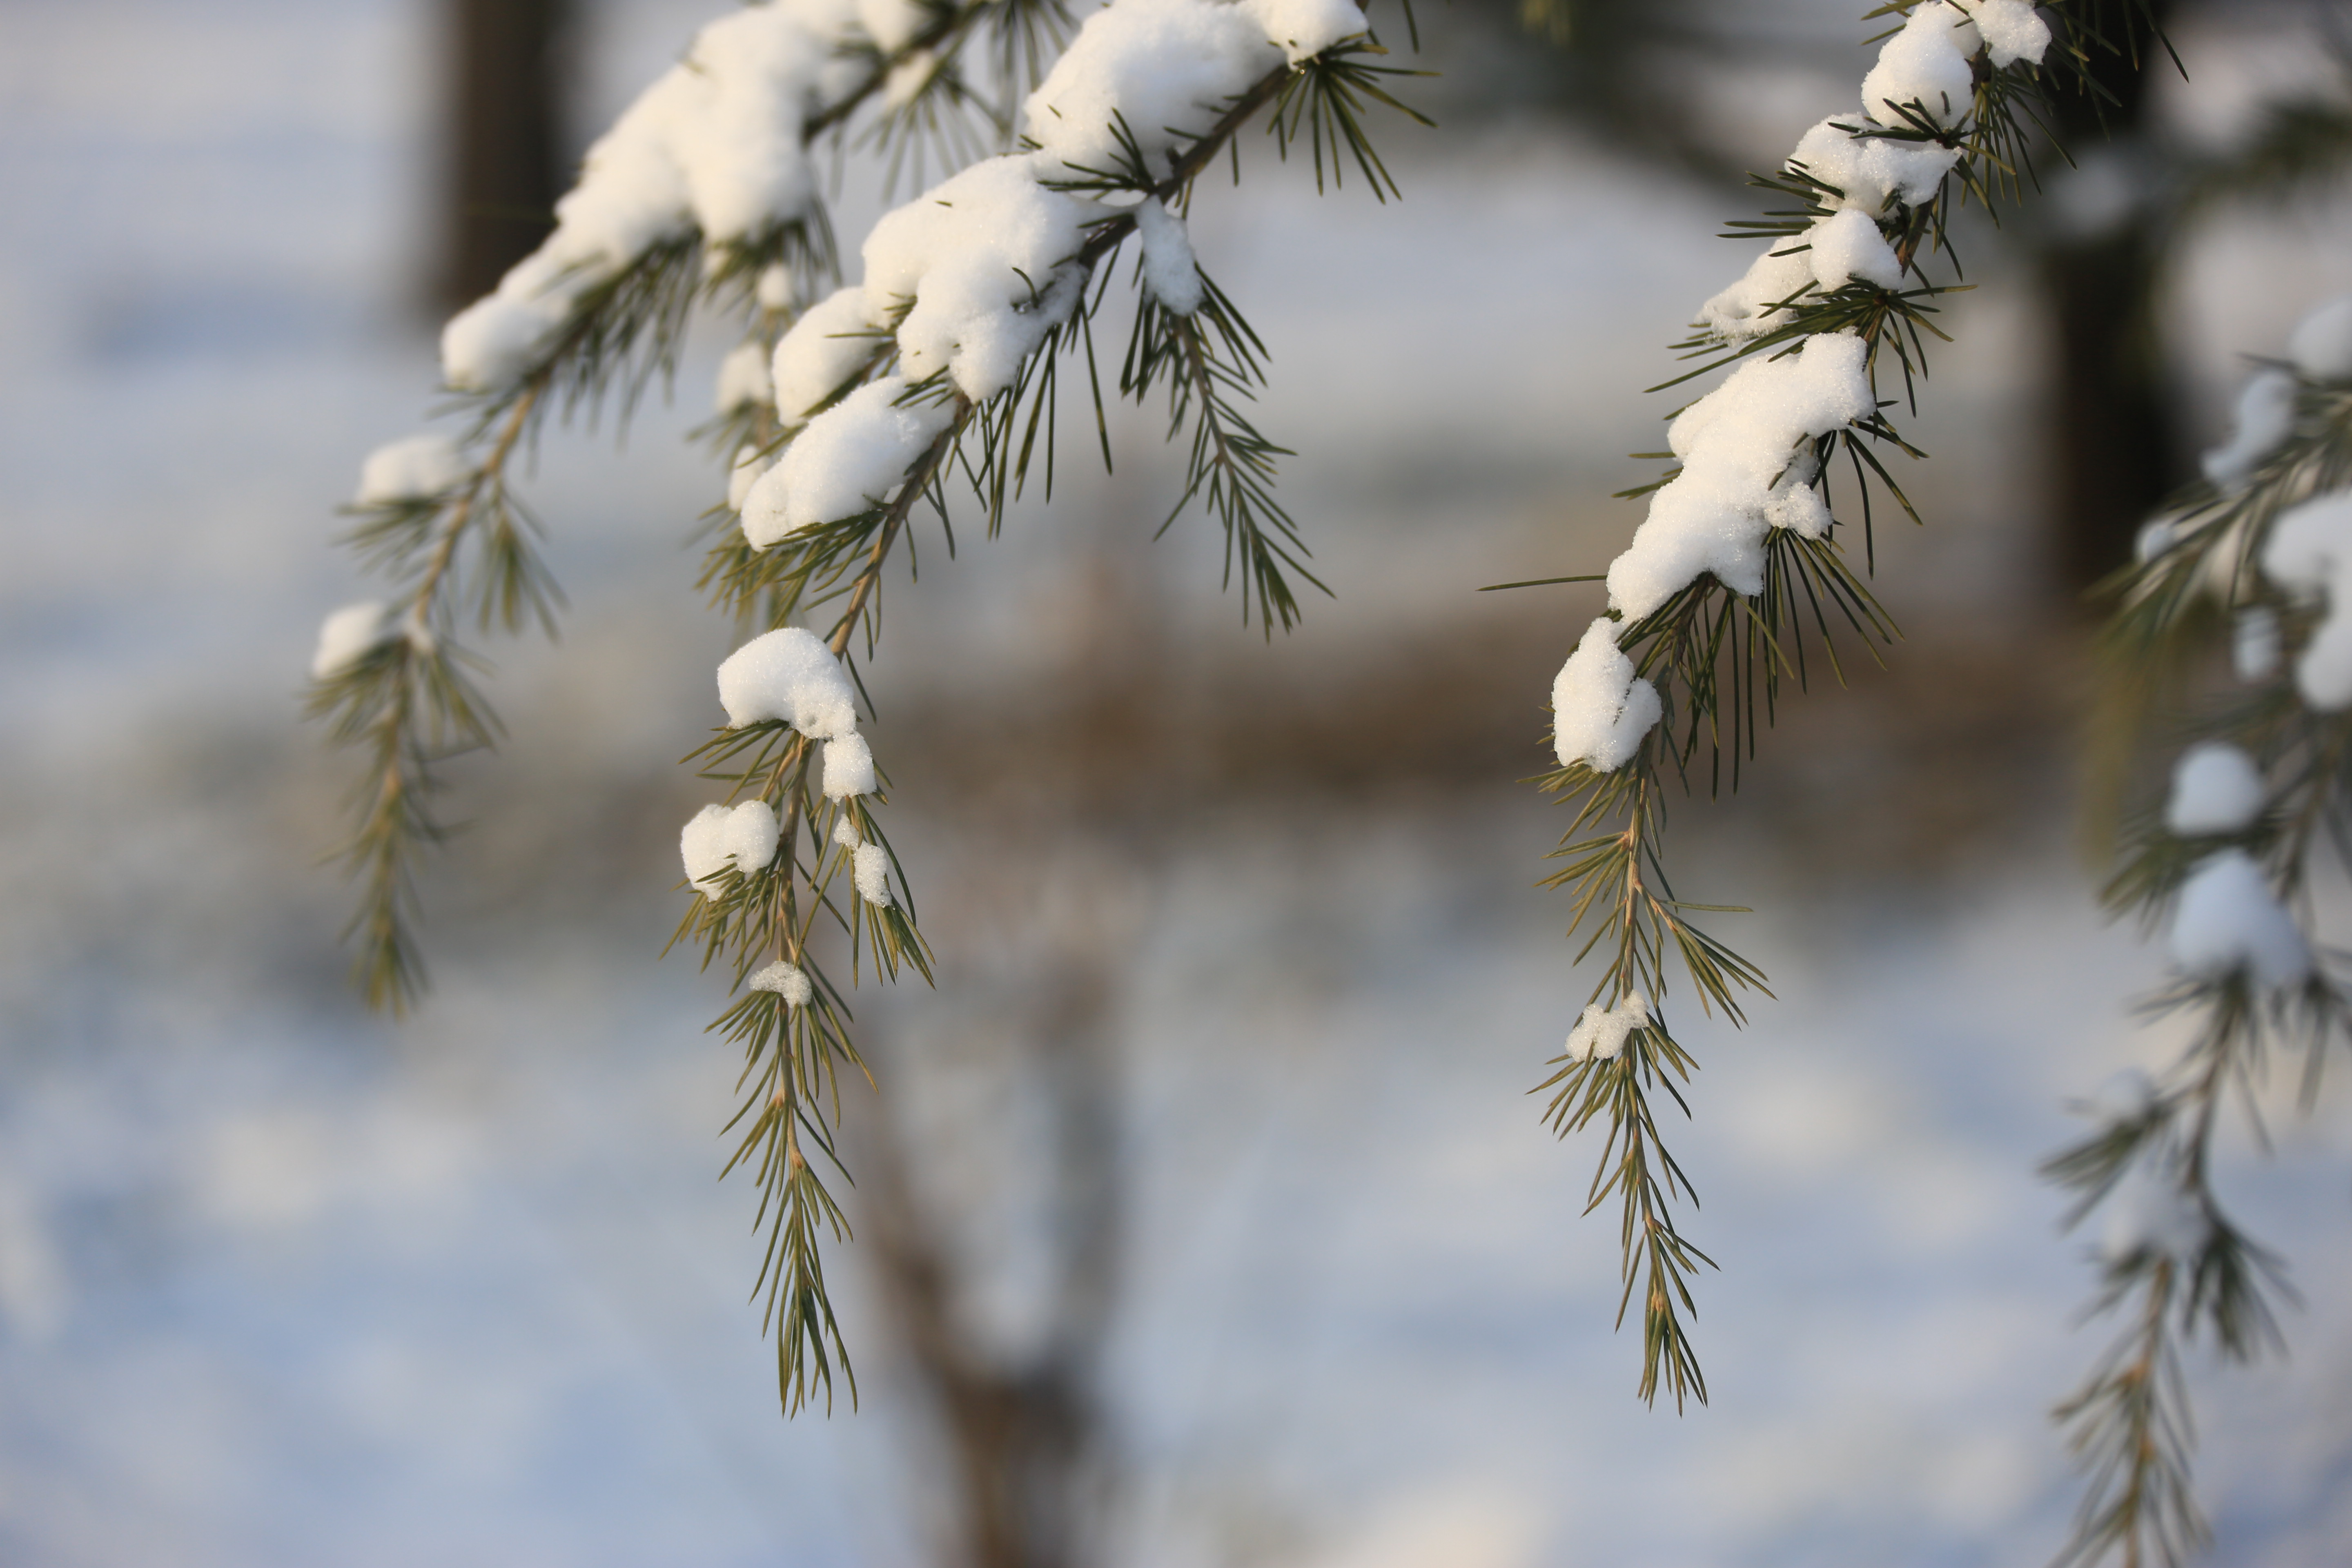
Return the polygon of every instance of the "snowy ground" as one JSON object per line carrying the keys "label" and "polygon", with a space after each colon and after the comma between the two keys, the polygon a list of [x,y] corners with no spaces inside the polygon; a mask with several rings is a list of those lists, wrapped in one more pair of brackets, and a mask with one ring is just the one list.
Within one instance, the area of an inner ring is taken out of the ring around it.
{"label": "snowy ground", "polygon": [[[436,879],[440,990],[418,1021],[363,1016],[341,984],[341,889],[311,865],[331,837],[340,774],[293,723],[317,616],[352,594],[328,538],[358,457],[414,424],[432,382],[423,334],[402,313],[420,247],[426,7],[390,1],[0,2],[0,1561],[56,1564],[894,1564],[914,1561],[925,1505],[887,1387],[877,1410],[780,1423],[767,1352],[742,1304],[747,1192],[713,1184],[730,1066],[698,1033],[716,999],[687,965],[652,962],[674,916],[668,840],[694,792],[667,765],[709,723],[709,672],[726,634],[694,615],[677,543],[711,481],[657,415],[628,447],[551,443],[536,489],[577,612],[562,655],[521,649],[499,688],[516,723],[463,878]],[[1638,1344],[1609,1331],[1613,1233],[1577,1215],[1592,1152],[1549,1137],[1523,1091],[1583,989],[1565,970],[1559,900],[1527,888],[1554,826],[1524,791],[1297,792],[1185,817],[1190,848],[1119,871],[1133,953],[1118,1006],[1139,1206],[1110,1394],[1135,1481],[1126,1531],[1137,1563],[1492,1568],[2032,1561],[2058,1540],[2072,1483],[2042,1414],[2097,1342],[2070,1326],[2084,1292],[2055,1204],[2030,1175],[2074,1094],[2128,1060],[2157,1058],[2123,1004],[2156,969],[2128,933],[2102,930],[2057,820],[1886,869],[1798,878],[1793,845],[1874,780],[1790,757],[1816,799],[1677,819],[1781,996],[1740,1037],[1699,1034],[1706,1064],[1681,1148],[1707,1202],[1696,1235],[1724,1267],[1701,1298],[1713,1406],[1678,1418],[1631,1398]],[[1654,430],[1658,343],[1735,267],[1717,199],[1582,155],[1548,132],[1490,127],[1403,153],[1402,208],[1349,195],[1314,206],[1262,165],[1240,195],[1203,193],[1202,258],[1266,330],[1276,355],[1267,427],[1302,452],[1286,489],[1341,595],[1272,654],[1231,623],[1209,540],[1181,524],[1149,559],[1187,584],[1157,611],[1189,662],[1337,679],[1400,641],[1480,635],[1484,582],[1580,569],[1631,515],[1602,501]],[[2274,1157],[2240,1142],[2228,1185],[2290,1255],[2304,1298],[2292,1363],[2207,1377],[2203,1469],[2231,1563],[2332,1564],[2352,1545],[2352,1216],[2342,1099],[2273,1119]],[[1887,569],[1919,616],[2004,627],[2001,591],[2030,557],[2026,305],[1994,282],[1964,316],[1927,444],[1934,537],[1898,543]],[[896,590],[880,679],[936,710],[990,702],[1052,662],[1066,552],[1100,517],[1156,519],[1166,464],[1140,454],[1115,479]],[[2184,268],[2199,374],[2274,345],[2302,304],[2352,282],[2342,215],[2231,233]],[[608,103],[670,55],[697,7],[613,1],[600,13],[594,93]],[[877,1012],[919,1042],[953,997],[907,996]],[[1528,735],[1559,647],[1523,685]]]}

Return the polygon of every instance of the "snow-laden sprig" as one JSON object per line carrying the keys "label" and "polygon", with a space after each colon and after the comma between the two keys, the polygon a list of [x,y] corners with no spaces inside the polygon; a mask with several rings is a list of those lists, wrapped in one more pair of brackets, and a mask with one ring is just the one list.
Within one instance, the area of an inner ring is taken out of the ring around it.
{"label": "snow-laden sprig", "polygon": [[2239,401],[2232,435],[2204,460],[2205,478],[2143,533],[2138,560],[2106,585],[2121,603],[2103,638],[2112,750],[2150,732],[2188,737],[2165,793],[2128,816],[2107,906],[2164,934],[2176,975],[2149,1010],[2193,1019],[2190,1045],[2157,1081],[2139,1074],[2093,1103],[2094,1131],[2045,1164],[2044,1174],[2074,1193],[2074,1222],[2105,1212],[2097,1309],[2123,1314],[2118,1341],[2058,1412],[2091,1478],[2067,1561],[2179,1562],[2209,1535],[2192,1491],[2189,1399],[2178,1368],[2183,1344],[2209,1335],[2229,1358],[2244,1361],[2279,1345],[2270,1300],[2285,1289],[2278,1261],[2230,1221],[2210,1180],[2212,1143],[2223,1101],[2235,1088],[2250,1113],[2274,1046],[2302,1052],[2305,1103],[2310,1105],[2331,1040],[2352,1026],[2352,1008],[2323,963],[2307,888],[2318,857],[2346,850],[2352,769],[2352,297],[2320,306],[2294,331],[2284,360],[2259,367]]}
{"label": "snow-laden sprig", "polygon": [[[846,132],[861,108],[887,96],[892,111],[873,132],[894,145],[940,116],[971,108],[961,62],[974,46],[1019,60],[1057,45],[1074,25],[1060,0],[993,0],[959,6],[905,0],[767,0],[715,20],[591,149],[544,244],[443,331],[443,374],[462,415],[458,436],[394,444],[369,458],[348,542],[396,587],[383,624],[408,628],[315,680],[311,708],[332,717],[338,740],[369,752],[345,856],[363,879],[357,968],[372,1004],[403,1008],[423,984],[413,931],[412,858],[440,834],[429,804],[436,759],[495,741],[499,724],[469,678],[481,662],[456,640],[461,623],[552,626],[561,599],[532,543],[537,526],[509,485],[508,468],[549,412],[594,416],[610,396],[625,416],[656,375],[670,372],[688,320],[701,306],[740,314],[769,339],[834,270],[832,240],[814,172],[820,141]],[[758,398],[741,398],[720,420],[758,442],[773,438]],[[904,68],[926,60],[919,83]]]}
{"label": "snow-laden sprig", "polygon": [[1918,521],[1887,459],[1922,457],[1896,430],[1892,411],[1915,398],[1944,284],[1929,271],[1939,261],[1956,268],[1948,227],[1955,206],[2014,199],[2032,174],[2025,155],[2038,101],[2053,90],[2087,90],[2095,54],[2137,50],[2155,34],[2146,4],[2058,0],[2039,9],[2020,0],[1906,0],[1871,13],[1896,19],[1852,108],[1807,131],[1781,168],[1750,182],[1783,200],[1780,209],[1731,226],[1762,243],[1742,277],[1699,305],[1691,336],[1676,346],[1696,365],[1667,386],[1729,367],[1721,384],[1673,415],[1663,478],[1624,494],[1648,502],[1631,545],[1602,574],[1549,581],[1606,583],[1607,609],[1580,635],[1553,688],[1553,742],[1559,766],[1539,781],[1573,808],[1549,884],[1570,891],[1578,958],[1598,952],[1605,963],[1590,1000],[1607,1013],[1643,1001],[1643,1021],[1612,1057],[1570,1047],[1554,1064],[1549,1117],[1563,1134],[1605,1117],[1609,1129],[1590,1200],[1621,1205],[1626,1310],[1638,1291],[1644,1307],[1640,1396],[1706,1397],[1687,1326],[1691,1279],[1706,1258],[1677,1228],[1675,1205],[1693,1194],[1660,1140],[1650,1093],[1662,1086],[1687,1113],[1679,1088],[1697,1065],[1674,1037],[1667,1009],[1677,969],[1704,1010],[1743,1022],[1742,994],[1764,991],[1762,973],[1692,922],[1710,907],[1676,897],[1659,851],[1669,781],[1690,790],[1699,762],[1709,792],[1737,783],[1788,681],[1803,686],[1817,658],[1837,675],[1840,626],[1871,646],[1895,635],[1844,547],[1858,521],[1868,567],[1876,495]]}

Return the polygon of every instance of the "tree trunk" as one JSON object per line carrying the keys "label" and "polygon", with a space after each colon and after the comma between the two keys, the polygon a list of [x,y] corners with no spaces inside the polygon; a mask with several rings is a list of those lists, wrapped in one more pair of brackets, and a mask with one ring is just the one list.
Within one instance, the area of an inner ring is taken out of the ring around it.
{"label": "tree trunk", "polygon": [[509,268],[537,246],[552,226],[552,207],[565,183],[559,40],[570,10],[569,0],[443,0],[447,96],[441,187],[443,220],[431,290],[436,306],[453,310],[491,290]]}

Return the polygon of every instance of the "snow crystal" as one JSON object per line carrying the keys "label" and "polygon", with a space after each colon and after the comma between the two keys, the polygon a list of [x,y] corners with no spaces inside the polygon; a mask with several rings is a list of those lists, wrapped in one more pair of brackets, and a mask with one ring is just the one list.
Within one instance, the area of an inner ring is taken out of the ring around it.
{"label": "snow crystal", "polygon": [[854,851],[862,841],[858,826],[854,813],[845,808],[837,818],[831,834],[831,842],[835,847]]}
{"label": "snow crystal", "polygon": [[747,241],[802,215],[815,191],[801,132],[810,112],[846,85],[845,71],[859,68],[842,53],[850,20],[839,6],[814,2],[751,5],[704,26],[681,63],[653,83],[587,151],[579,182],[556,205],[556,231],[502,279],[496,291],[451,320],[442,338],[444,374],[451,387],[473,392],[499,392],[521,379],[567,324],[578,298],[663,242],[698,231],[714,245]]}
{"label": "snow crystal", "polygon": [[2200,976],[2218,978],[2247,969],[2263,986],[2276,989],[2298,984],[2310,974],[2312,962],[2308,945],[2294,921],[2277,901],[2259,865],[2243,851],[2230,848],[2207,858],[2192,871],[2181,889],[2170,939],[2174,957],[2183,969]]}
{"label": "snow crystal", "polygon": [[752,799],[732,808],[717,805],[706,805],[682,828],[679,849],[687,877],[707,898],[719,897],[719,875],[730,865],[747,877],[767,867],[774,859],[781,836],[777,816],[764,802]]}
{"label": "snow crystal", "polygon": [[755,300],[763,311],[777,312],[788,310],[797,301],[798,291],[793,272],[781,263],[772,263],[761,271],[755,284]]}
{"label": "snow crystal", "polygon": [[2352,378],[2352,295],[2326,302],[2307,314],[2294,328],[2289,338],[2288,355],[2304,376],[2315,381],[2339,381]]}
{"label": "snow crystal", "polygon": [[1787,321],[1772,308],[1818,289],[1833,291],[1857,277],[1888,289],[1900,287],[1903,268],[1873,219],[1862,211],[1846,208],[1816,222],[1803,235],[1773,238],[1738,282],[1715,295],[1701,309],[1699,320],[1727,342],[1736,342],[1769,332]]}
{"label": "snow crystal", "polygon": [[2327,612],[2296,662],[2297,685],[2309,706],[2325,712],[2352,707],[2352,492],[2338,492],[2305,501],[2279,515],[2262,553],[2262,568],[2272,580],[2293,594],[2325,598]]}
{"label": "snow crystal", "polygon": [[888,882],[890,865],[888,852],[877,844],[866,843],[858,845],[854,853],[854,879],[857,893],[865,900],[877,906],[888,907],[894,900]]}
{"label": "snow crystal", "polygon": [[2184,1260],[2191,1258],[2202,1248],[2210,1229],[2201,1206],[2171,1178],[2144,1163],[2136,1163],[2118,1182],[2107,1199],[2106,1222],[2098,1249],[2101,1258],[2109,1265],[2122,1265],[2146,1254]]}
{"label": "snow crystal", "polygon": [[775,463],[772,453],[765,452],[755,443],[747,443],[739,448],[730,472],[728,504],[730,510],[740,512],[751,488]]}
{"label": "snow crystal", "polygon": [[1881,213],[1891,197],[1916,206],[1932,198],[1959,155],[1958,150],[1936,144],[1855,135],[1846,127],[1862,127],[1864,117],[1850,114],[1827,119],[1807,131],[1788,160],[1788,165],[1842,195],[1823,197],[1824,204],[1856,208],[1872,216]]}
{"label": "snow crystal", "polygon": [[937,15],[919,0],[856,0],[856,16],[866,33],[884,55],[894,55],[903,49]]}
{"label": "snow crystal", "polygon": [[773,394],[768,365],[769,356],[762,344],[752,341],[739,345],[723,359],[717,378],[715,411],[722,415],[730,414],[748,405],[763,405],[772,402]]}
{"label": "snow crystal", "polygon": [[2110,1076],[2089,1099],[2088,1110],[2097,1121],[2109,1125],[2131,1123],[2142,1120],[2157,1108],[2158,1096],[2155,1083],[2142,1068],[2126,1068]]}
{"label": "snow crystal", "polygon": [[2200,464],[2207,479],[2226,489],[2243,481],[2274,450],[2293,434],[2297,384],[2290,372],[2266,368],[2251,377],[2240,394],[2235,411],[2235,428],[2229,443],[2204,453]]}
{"label": "snow crystal", "polygon": [[1624,765],[1662,714],[1662,702],[1653,683],[1635,677],[1633,662],[1616,645],[1626,624],[1603,616],[1593,621],[1557,676],[1553,690],[1555,752],[1563,767],[1583,763],[1598,772],[1610,772]]}
{"label": "snow crystal", "polygon": [[1974,95],[1970,58],[1981,45],[1977,27],[1965,12],[1943,0],[1932,0],[1912,10],[1903,28],[1887,41],[1862,85],[1864,109],[1882,125],[1893,128],[1913,125],[1912,118],[1899,110],[1907,108],[1915,114],[1924,108],[1927,121],[1940,126],[1958,126],[1972,110]]}
{"label": "snow crystal", "polygon": [[1101,209],[1039,184],[1039,163],[1027,154],[985,159],[879,219],[863,247],[866,306],[876,317],[907,305],[897,330],[902,369],[918,382],[945,368],[965,396],[979,402],[1012,385],[1023,363],[1076,303],[1083,280],[1057,271],[1080,250],[1085,223]]}
{"label": "snow crystal", "polygon": [[1737,592],[1749,595],[1762,591],[1769,509],[1779,500],[1773,488],[1798,458],[1799,442],[1833,431],[1867,416],[1874,406],[1864,365],[1865,344],[1851,334],[1819,334],[1805,338],[1797,353],[1745,363],[1718,389],[1686,407],[1669,428],[1669,446],[1683,461],[1683,472],[1654,494],[1646,519],[1606,574],[1611,604],[1631,621],[1641,619],[1707,571]]}
{"label": "snow crystal", "polygon": [[1571,1061],[1611,1060],[1622,1052],[1632,1030],[1648,1025],[1651,1012],[1645,998],[1635,993],[1614,1009],[1604,1009],[1598,1002],[1589,1005],[1565,1041],[1564,1056]]}
{"label": "snow crystal", "polygon": [[719,694],[731,728],[764,721],[782,721],[811,739],[827,740],[854,731],[856,724],[856,690],[846,672],[826,646],[804,627],[783,627],[762,635],[737,650],[718,668]]}
{"label": "snow crystal", "polygon": [[865,373],[887,346],[884,318],[869,309],[866,289],[858,284],[842,288],[804,313],[781,339],[774,353],[772,387],[777,409],[787,426],[802,422],[845,385]]}
{"label": "snow crystal", "polygon": [[866,384],[812,420],[774,467],[751,485],[741,507],[743,533],[755,548],[765,548],[803,528],[852,517],[887,501],[905,480],[908,470],[953,420],[953,407],[941,401],[900,405],[896,400],[908,388],[904,377],[891,375]]}
{"label": "snow crystal", "polygon": [[376,602],[360,602],[344,606],[329,614],[322,623],[310,670],[313,680],[326,680],[342,672],[398,635],[388,617],[386,605]]}
{"label": "snow crystal", "polygon": [[[1169,174],[1171,156],[1213,126],[1224,107],[1258,79],[1285,63],[1286,52],[1270,41],[1268,26],[1250,7],[1212,0],[1119,0],[1087,18],[1070,46],[1024,105],[1026,132],[1041,148],[1041,162],[1076,172],[1110,173],[1123,168],[1127,156],[1113,124],[1122,121],[1154,179]],[[1255,0],[1255,8],[1268,13],[1311,10],[1313,0]],[[1363,30],[1363,16],[1347,5],[1355,33]]]}
{"label": "snow crystal", "polygon": [[2254,682],[2268,679],[2276,669],[2282,651],[2282,632],[2277,614],[2265,605],[2253,605],[2240,609],[2234,619],[2232,630],[2232,660],[2234,671],[2241,680]]}
{"label": "snow crystal", "polygon": [[1173,214],[1156,197],[1145,196],[1133,210],[1142,247],[1144,279],[1152,296],[1167,310],[1180,316],[1189,316],[1198,310],[1204,300],[1204,289],[1184,221]]}
{"label": "snow crystal", "polygon": [[2038,66],[2053,38],[2048,26],[2028,0],[1963,0],[1962,8],[1969,11],[1989,53],[1989,63],[1996,71],[2021,60]]}
{"label": "snow crystal", "polygon": [[862,735],[853,731],[830,738],[824,744],[822,761],[822,792],[827,798],[836,800],[873,794],[877,787],[876,772],[869,744]]}
{"label": "snow crystal", "polygon": [[374,450],[364,460],[353,505],[365,507],[430,499],[455,489],[467,479],[471,470],[457,445],[445,435],[425,433],[392,442]]}
{"label": "snow crystal", "polygon": [[814,997],[814,987],[806,974],[798,967],[787,962],[778,961],[751,974],[747,984],[750,990],[775,993],[789,1009],[806,1006]]}
{"label": "snow crystal", "polygon": [[2252,757],[2238,746],[2220,742],[2208,742],[2190,747],[2177,763],[2164,820],[2168,832],[2186,837],[2238,833],[2253,825],[2261,815],[2266,794],[2263,776]]}

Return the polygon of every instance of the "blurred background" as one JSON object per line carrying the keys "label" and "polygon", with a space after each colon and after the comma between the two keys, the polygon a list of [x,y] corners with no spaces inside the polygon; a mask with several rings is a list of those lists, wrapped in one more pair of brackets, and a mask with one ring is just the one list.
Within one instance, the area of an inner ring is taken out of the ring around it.
{"label": "blurred background", "polygon": [[[1774,981],[1746,1032],[1675,1014],[1705,1064],[1675,1147],[1704,1198],[1699,1337],[1714,1405],[1679,1415],[1634,1402],[1639,1340],[1617,1333],[1614,1222],[1578,1216],[1598,1147],[1553,1141],[1527,1096],[1586,997],[1541,861],[1564,823],[1535,793],[1550,676],[1599,601],[1590,585],[1475,594],[1481,584],[1601,569],[1640,516],[1609,492],[1652,478],[1670,341],[1748,253],[1709,237],[1759,205],[1736,181],[1853,99],[1865,28],[1850,3],[1566,6],[1534,35],[1500,5],[1423,8],[1430,131],[1382,125],[1402,203],[1328,193],[1251,140],[1240,188],[1203,185],[1194,242],[1273,353],[1264,427],[1297,450],[1282,483],[1335,595],[1269,647],[1219,590],[1215,531],[1196,515],[1150,540],[1176,489],[1155,413],[1118,418],[1117,475],[1066,456],[1053,503],[890,585],[872,733],[940,982],[858,999],[883,1094],[848,1107],[858,1244],[832,1254],[863,1404],[784,1423],[754,1309],[751,1187],[716,1182],[736,1064],[702,1032],[722,987],[660,948],[677,915],[676,828],[709,795],[674,763],[719,720],[710,679],[731,633],[698,604],[687,537],[721,479],[690,444],[726,335],[698,339],[676,390],[629,427],[551,437],[529,483],[572,607],[562,643],[496,646],[509,746],[451,769],[461,834],[425,885],[436,994],[405,1026],[367,1016],[345,987],[333,847],[346,769],[295,716],[319,616],[367,590],[331,542],[362,457],[435,407],[435,313],[493,279],[589,137],[678,52],[715,0],[0,0],[0,1562],[30,1564],[1144,1564],[1374,1568],[2034,1562],[2057,1547],[2076,1488],[2045,1415],[2105,1340],[2075,1321],[2091,1277],[2032,1165],[2073,1131],[2066,1100],[2174,1045],[2131,1016],[2158,960],[2097,917],[2076,819],[2089,581],[2221,426],[2235,381],[2312,303],[2352,287],[2352,202],[2326,159],[2280,170],[2256,157],[2283,102],[2344,103],[2325,3],[2168,6],[2189,79],[2159,70],[2113,110],[2121,136],[2005,228],[1961,225],[1969,277],[1915,428],[1924,531],[1879,520],[1878,582],[1908,637],[1889,664],[1794,704],[1739,799],[1677,807],[1672,848],[1685,897],[1757,909],[1721,927]],[[2288,1362],[2230,1374],[2193,1363],[2220,1563],[2339,1564],[2352,1543],[2352,1227],[2341,1073],[2308,1120],[2280,1100],[2267,1152],[2240,1128],[2226,1185],[2302,1289]],[[836,211],[853,242],[881,199],[853,157]]]}

